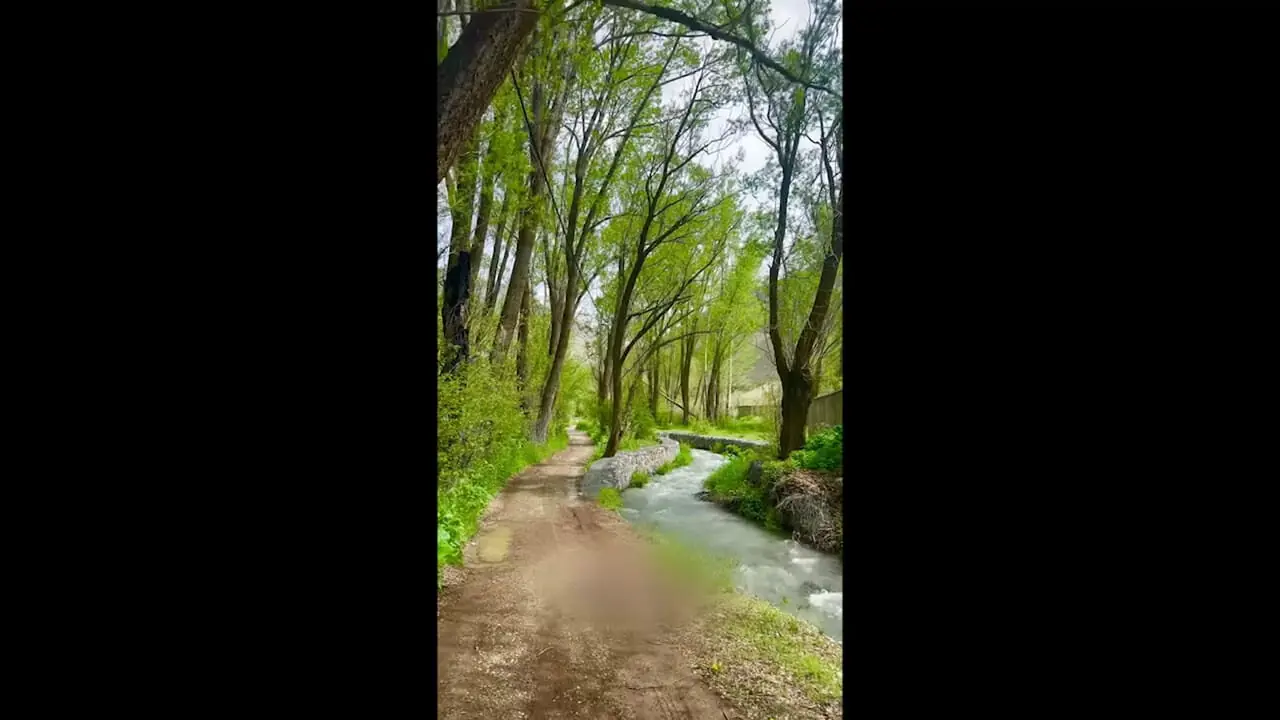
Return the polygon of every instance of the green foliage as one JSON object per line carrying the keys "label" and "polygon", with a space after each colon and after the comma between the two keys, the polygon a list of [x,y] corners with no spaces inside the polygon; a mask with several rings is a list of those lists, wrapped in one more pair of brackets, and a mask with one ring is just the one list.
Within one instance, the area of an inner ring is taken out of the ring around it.
{"label": "green foliage", "polygon": [[479,518],[494,496],[500,491],[509,478],[528,466],[542,461],[568,446],[568,437],[562,432],[551,437],[546,444],[538,446],[523,443],[479,463],[464,476],[447,487],[439,487],[437,502],[437,561],[438,569],[445,564],[461,564],[462,548],[475,533]]}
{"label": "green foliage", "polygon": [[620,493],[617,489],[609,487],[601,490],[597,499],[598,504],[606,509],[617,511],[622,507],[622,498]]}
{"label": "green foliage", "polygon": [[812,702],[824,703],[842,696],[841,664],[839,646],[825,636],[815,627],[757,598],[734,595],[721,605],[721,621],[715,628],[734,641],[727,645],[733,649],[733,658],[726,661],[746,664],[763,662],[778,668],[791,677]]}
{"label": "green foliage", "polygon": [[667,462],[658,467],[654,472],[659,475],[664,475],[670,472],[675,468],[672,462]]}
{"label": "green foliage", "polygon": [[693,460],[690,447],[681,443],[677,454],[672,462],[673,469],[686,466],[692,463]]}
{"label": "green foliage", "polygon": [[824,430],[809,437],[803,449],[793,452],[789,458],[797,467],[816,470],[841,470],[843,466],[843,429],[841,424]]}
{"label": "green foliage", "polygon": [[710,451],[717,454],[725,454],[725,446],[723,442],[717,441],[712,444]]}
{"label": "green foliage", "polygon": [[631,436],[637,439],[653,439],[655,435],[656,422],[650,413],[648,408],[642,405],[631,410],[631,421],[629,429]]}
{"label": "green foliage", "polygon": [[650,476],[649,473],[642,471],[635,471],[631,477],[629,487],[634,488],[642,488],[646,486],[650,480]]}
{"label": "green foliage", "polygon": [[[742,516],[760,523],[768,529],[778,531],[783,530],[780,518],[771,498],[772,487],[791,466],[787,462],[763,461],[759,454],[753,452],[740,456],[732,457],[729,462],[719,468],[704,481],[704,486],[713,501],[720,503]],[[755,483],[749,480],[750,465],[757,460],[762,460],[760,477]]]}

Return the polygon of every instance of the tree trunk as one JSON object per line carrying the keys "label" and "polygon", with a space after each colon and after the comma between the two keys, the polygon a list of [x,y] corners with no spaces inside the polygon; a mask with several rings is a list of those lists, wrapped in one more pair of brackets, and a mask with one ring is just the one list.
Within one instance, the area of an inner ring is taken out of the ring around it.
{"label": "tree trunk", "polygon": [[513,0],[512,11],[475,14],[437,68],[437,186],[457,159],[466,141],[473,137],[484,113],[536,25],[538,14],[519,10],[531,10],[531,0]]}
{"label": "tree trunk", "polygon": [[504,245],[504,235],[508,218],[512,193],[508,192],[504,195],[494,235],[494,245],[488,275],[488,282],[485,299],[485,314],[491,313],[495,305],[498,292],[498,284],[500,280],[499,261],[499,255],[502,255],[502,268],[505,269],[506,258],[509,245]]}
{"label": "tree trunk", "polygon": [[445,342],[454,348],[444,368],[446,372],[451,372],[469,355],[469,337],[466,309],[467,300],[470,292],[471,262],[471,247],[469,243],[472,210],[474,206],[477,161],[474,141],[469,143],[459,164],[450,210],[452,223],[450,238],[450,246],[441,311]]}
{"label": "tree trunk", "polygon": [[[571,334],[570,330],[577,307],[577,300],[580,296],[577,291],[579,281],[576,264],[570,261],[566,263],[566,278],[561,309],[560,329],[552,355],[552,361],[540,400],[539,412],[533,431],[533,442],[538,443],[545,442],[554,411],[554,407]],[[566,251],[572,249],[566,245]]]}
{"label": "tree trunk", "polygon": [[471,265],[469,285],[472,295],[478,296],[478,286],[479,273],[483,264],[484,251],[489,225],[489,220],[492,208],[494,186],[497,178],[496,157],[494,146],[490,142],[481,170],[481,184],[479,205],[474,233],[471,245]]}
{"label": "tree trunk", "polygon": [[805,441],[805,428],[809,406],[812,399],[812,379],[807,372],[793,372],[782,384],[782,420],[779,441],[779,459],[785,459],[794,451],[803,448]]}
{"label": "tree trunk", "polygon": [[656,423],[658,419],[658,406],[660,371],[660,364],[659,364],[661,352],[659,351],[653,353],[649,374],[649,406],[650,414],[654,419]]}
{"label": "tree trunk", "polygon": [[696,341],[696,336],[691,335],[681,341],[680,391],[682,407],[682,417],[681,424],[687,426],[689,422],[690,392],[690,377]]}
{"label": "tree trunk", "polygon": [[519,312],[519,320],[517,345],[516,368],[518,386],[520,390],[521,406],[527,409],[525,390],[527,379],[528,320],[531,303],[531,293],[530,284],[527,279],[523,285],[523,290],[520,294],[521,300],[521,306]]}
{"label": "tree trunk", "polygon": [[442,311],[444,318],[444,339],[451,346],[445,353],[445,362],[441,372],[452,373],[469,355],[469,338],[462,313],[463,303],[461,299],[466,296],[469,271],[469,253],[460,253],[458,262],[451,263],[446,272]]}
{"label": "tree trunk", "polygon": [[[516,251],[498,328],[497,336],[491,355],[492,362],[496,365],[501,364],[509,346],[518,321],[529,276],[529,270],[535,242],[536,214],[532,206],[521,211],[516,241]],[[528,180],[531,205],[537,202],[541,195],[541,182],[536,168],[530,172]]]}

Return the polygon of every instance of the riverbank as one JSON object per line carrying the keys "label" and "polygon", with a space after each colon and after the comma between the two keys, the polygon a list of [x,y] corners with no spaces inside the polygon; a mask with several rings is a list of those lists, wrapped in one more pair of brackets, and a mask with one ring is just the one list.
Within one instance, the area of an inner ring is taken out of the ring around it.
{"label": "riverbank", "polygon": [[794,539],[820,551],[839,555],[843,549],[843,427],[837,426],[813,435],[803,450],[795,451],[787,461],[776,461],[766,453],[725,448],[729,461],[706,479],[703,497],[770,530],[789,533]]}
{"label": "riverbank", "polygon": [[465,568],[453,568],[438,599],[438,716],[454,719],[512,717],[624,717],[692,720],[704,718],[840,718],[839,645],[776,614],[768,604],[715,591],[673,572],[665,557],[693,558],[683,549],[666,554],[617,515],[581,498],[577,486],[593,449],[586,435],[573,431],[569,449],[513,478],[483,516],[476,538],[465,547]]}

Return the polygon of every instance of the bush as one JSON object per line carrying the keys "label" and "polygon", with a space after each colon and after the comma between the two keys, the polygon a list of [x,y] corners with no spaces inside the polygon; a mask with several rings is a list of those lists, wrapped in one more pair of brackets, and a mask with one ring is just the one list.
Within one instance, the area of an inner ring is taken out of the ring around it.
{"label": "bush", "polygon": [[493,372],[482,358],[460,366],[459,372],[439,377],[437,401],[438,428],[437,433],[437,569],[446,564],[459,564],[462,559],[462,548],[475,532],[480,515],[509,479],[529,465],[537,463],[569,445],[563,426],[554,429],[545,445],[535,446],[527,441],[525,416],[521,411],[514,378]]}
{"label": "bush", "polygon": [[725,447],[724,443],[716,441],[712,444],[711,448],[711,452],[718,454],[725,454]]}
{"label": "bush", "polygon": [[631,488],[642,488],[647,485],[650,479],[649,473],[642,471],[637,471],[632,474],[629,486]]}
{"label": "bush", "polygon": [[609,487],[601,490],[597,500],[600,506],[610,510],[619,510],[622,506],[622,500],[620,492],[617,489]]}
{"label": "bush", "polygon": [[656,427],[656,422],[650,413],[648,408],[642,405],[632,409],[629,429],[632,436],[637,439],[653,439]]}
{"label": "bush", "polygon": [[843,469],[843,435],[842,424],[825,429],[809,438],[802,450],[797,450],[791,454],[790,459],[797,467],[815,470],[829,470],[834,471]]}
{"label": "bush", "polygon": [[692,463],[693,459],[691,453],[691,449],[683,444],[679,444],[679,449],[677,454],[671,464],[673,469],[686,466]]}
{"label": "bush", "polygon": [[667,462],[660,466],[654,472],[659,475],[664,475],[670,472],[675,468],[672,462]]}

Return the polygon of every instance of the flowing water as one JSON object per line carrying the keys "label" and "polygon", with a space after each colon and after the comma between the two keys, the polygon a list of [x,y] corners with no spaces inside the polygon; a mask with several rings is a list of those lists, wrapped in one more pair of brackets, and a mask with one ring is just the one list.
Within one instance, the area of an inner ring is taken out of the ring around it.
{"label": "flowing water", "polygon": [[692,464],[663,475],[654,474],[647,487],[625,490],[621,514],[634,524],[654,526],[696,548],[736,559],[738,564],[734,580],[739,590],[759,597],[785,611],[810,622],[837,641],[842,641],[842,565],[837,557],[807,548],[786,537],[771,532],[714,504],[697,498],[705,479],[728,460],[722,456],[694,448]]}

